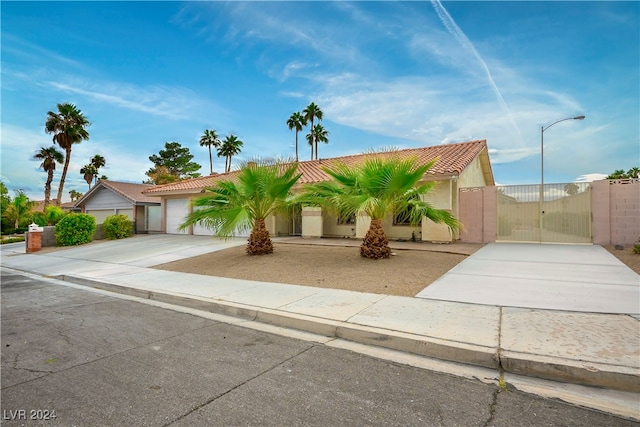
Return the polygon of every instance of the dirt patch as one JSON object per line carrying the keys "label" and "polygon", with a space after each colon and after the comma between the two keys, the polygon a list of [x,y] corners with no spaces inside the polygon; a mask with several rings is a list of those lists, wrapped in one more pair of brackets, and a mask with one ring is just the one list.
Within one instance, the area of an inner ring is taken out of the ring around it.
{"label": "dirt patch", "polygon": [[633,246],[628,246],[621,250],[617,250],[614,245],[605,245],[607,246],[602,246],[622,262],[637,273],[640,274],[640,254],[633,254]]}
{"label": "dirt patch", "polygon": [[245,246],[236,247],[195,257],[164,264],[154,267],[158,269],[232,278],[320,287],[371,293],[404,296],[414,296],[467,257],[466,255],[415,250],[392,250],[396,255],[384,260],[372,260],[361,258],[357,247],[318,246],[274,243],[274,254],[260,256],[248,256],[245,252]]}

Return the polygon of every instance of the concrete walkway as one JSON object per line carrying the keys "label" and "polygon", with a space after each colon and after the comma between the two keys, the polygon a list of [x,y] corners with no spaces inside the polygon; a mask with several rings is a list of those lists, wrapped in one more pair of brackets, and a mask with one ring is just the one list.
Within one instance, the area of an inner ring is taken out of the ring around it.
{"label": "concrete walkway", "polygon": [[[638,293],[640,277],[599,247],[558,245],[486,245],[416,298],[379,295],[329,289],[205,276],[151,269],[153,265],[245,244],[245,238],[223,242],[210,237],[150,235],[29,255],[24,254],[24,244],[2,245],[2,267],[53,277],[92,287],[276,325],[441,359],[494,369],[504,372],[640,393],[640,315]],[[590,313],[586,302],[575,303],[594,288],[605,287],[588,298],[594,307]],[[567,289],[557,295],[545,295],[561,285]],[[593,304],[607,294],[602,310]],[[515,288],[506,296],[499,295],[507,287]],[[493,287],[493,281],[499,281],[504,288]],[[454,289],[446,294],[447,285]]]}

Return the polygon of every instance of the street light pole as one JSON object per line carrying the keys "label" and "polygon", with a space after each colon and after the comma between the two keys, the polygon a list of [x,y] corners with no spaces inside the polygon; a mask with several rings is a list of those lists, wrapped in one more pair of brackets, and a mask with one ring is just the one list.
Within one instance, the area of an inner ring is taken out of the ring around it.
{"label": "street light pole", "polygon": [[584,114],[579,116],[571,117],[561,119],[554,122],[545,127],[545,125],[541,126],[541,182],[539,200],[540,219],[539,220],[540,239],[542,242],[542,230],[543,226],[542,220],[542,216],[544,213],[543,209],[544,193],[544,131],[548,129],[554,125],[561,122],[569,120],[585,120]]}

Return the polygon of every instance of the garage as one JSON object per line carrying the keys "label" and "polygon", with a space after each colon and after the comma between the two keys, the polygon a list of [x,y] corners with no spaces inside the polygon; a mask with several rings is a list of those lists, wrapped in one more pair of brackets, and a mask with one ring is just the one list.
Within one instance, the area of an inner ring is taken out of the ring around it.
{"label": "garage", "polygon": [[188,230],[179,230],[180,225],[183,223],[188,213],[188,207],[189,199],[166,199],[166,234],[188,234]]}
{"label": "garage", "polygon": [[85,213],[92,216],[96,218],[96,224],[102,224],[107,217],[115,214],[115,210],[113,209],[95,209],[93,210],[86,210]]}

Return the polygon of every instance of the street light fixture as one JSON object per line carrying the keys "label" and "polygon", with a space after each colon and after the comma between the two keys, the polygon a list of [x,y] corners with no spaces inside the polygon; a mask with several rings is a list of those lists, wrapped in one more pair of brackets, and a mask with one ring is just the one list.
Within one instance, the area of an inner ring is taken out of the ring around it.
{"label": "street light fixture", "polygon": [[573,120],[585,120],[585,115],[579,115],[581,116],[570,117],[558,120],[552,123],[547,126],[541,126],[541,182],[539,199],[540,211],[539,230],[540,228],[540,239],[542,242],[542,229],[543,227],[542,216],[544,213],[543,209],[544,193],[544,131],[556,124],[564,121]]}

